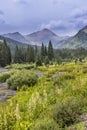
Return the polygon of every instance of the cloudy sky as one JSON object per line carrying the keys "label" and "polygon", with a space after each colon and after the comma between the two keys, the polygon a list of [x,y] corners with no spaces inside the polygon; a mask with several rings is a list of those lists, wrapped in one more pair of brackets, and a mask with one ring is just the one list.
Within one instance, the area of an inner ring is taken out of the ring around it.
{"label": "cloudy sky", "polygon": [[18,31],[24,34],[29,33],[46,28],[50,29],[59,35],[72,35],[74,34],[80,29],[86,25],[87,25],[87,0],[48,0],[0,0],[0,33],[3,34],[1,33],[13,32]]}

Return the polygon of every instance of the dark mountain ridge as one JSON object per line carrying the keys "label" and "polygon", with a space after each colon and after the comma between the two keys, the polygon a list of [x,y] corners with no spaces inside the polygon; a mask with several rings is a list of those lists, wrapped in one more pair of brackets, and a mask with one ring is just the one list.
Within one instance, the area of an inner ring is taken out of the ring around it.
{"label": "dark mountain ridge", "polygon": [[76,35],[70,38],[65,42],[64,43],[62,46],[62,48],[68,48],[72,49],[83,48],[87,49],[87,26],[86,26],[80,30]]}
{"label": "dark mountain ridge", "polygon": [[13,40],[15,40],[19,42],[28,44],[41,46],[42,45],[42,41],[47,47],[50,39],[51,40],[53,44],[53,45],[55,49],[58,44],[59,43],[60,45],[62,40],[66,40],[68,38],[64,37],[61,37],[57,35],[53,32],[50,30],[46,28],[43,29],[43,30],[35,32],[31,34],[25,35],[25,36],[21,34],[18,32],[10,33],[2,35],[3,36],[7,38],[9,38]]}
{"label": "dark mountain ridge", "polygon": [[65,48],[72,49],[83,48],[87,49],[87,26],[86,26],[80,30],[77,34],[71,37],[61,37],[57,35],[53,32],[50,30],[46,28],[40,31],[35,32],[31,34],[25,35],[25,36],[21,34],[18,32],[5,34],[1,36],[0,36],[3,40],[5,38],[8,42],[9,44],[14,46],[16,44],[20,44],[20,46],[25,44],[26,46],[27,44],[41,46],[43,41],[44,45],[48,46],[49,40],[51,40],[53,44],[53,47],[56,48],[60,49]]}

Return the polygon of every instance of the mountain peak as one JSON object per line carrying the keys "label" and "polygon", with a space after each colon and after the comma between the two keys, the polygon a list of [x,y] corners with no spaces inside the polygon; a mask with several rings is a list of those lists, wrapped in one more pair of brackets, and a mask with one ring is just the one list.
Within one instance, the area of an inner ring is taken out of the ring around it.
{"label": "mountain peak", "polygon": [[53,44],[53,46],[55,46],[56,48],[57,43],[62,41],[66,39],[65,37],[61,37],[57,35],[49,29],[47,28],[43,28],[43,29],[38,31],[31,34],[25,35],[26,40],[30,40],[31,42],[31,43],[41,46],[41,45],[43,41],[44,45],[48,46],[49,41],[51,40]]}
{"label": "mountain peak", "polygon": [[87,49],[87,26],[84,27],[79,31],[78,32],[75,36],[71,37],[66,43],[65,42],[63,47],[66,48],[73,48],[71,49],[83,48]]}
{"label": "mountain peak", "polygon": [[14,35],[22,35],[18,32],[13,32],[11,33],[3,34],[3,36]]}
{"label": "mountain peak", "polygon": [[86,26],[82,29],[87,29],[87,24]]}
{"label": "mountain peak", "polygon": [[5,34],[1,35],[7,38],[9,38],[19,42],[26,43],[27,43],[26,39],[24,37],[21,33],[17,32],[13,32],[14,33],[12,33]]}
{"label": "mountain peak", "polygon": [[87,24],[86,26],[82,28],[79,32],[80,33],[85,32],[83,33],[87,33]]}
{"label": "mountain peak", "polygon": [[48,35],[57,36],[56,34],[49,29],[47,28],[45,28],[41,30],[40,33],[42,33],[43,35],[43,33],[47,35],[48,33]]}
{"label": "mountain peak", "polygon": [[18,32],[13,32],[15,33],[11,33],[13,34],[22,35]]}
{"label": "mountain peak", "polygon": [[49,29],[45,28],[41,31],[51,31]]}
{"label": "mountain peak", "polygon": [[87,24],[82,30],[83,32],[87,34]]}

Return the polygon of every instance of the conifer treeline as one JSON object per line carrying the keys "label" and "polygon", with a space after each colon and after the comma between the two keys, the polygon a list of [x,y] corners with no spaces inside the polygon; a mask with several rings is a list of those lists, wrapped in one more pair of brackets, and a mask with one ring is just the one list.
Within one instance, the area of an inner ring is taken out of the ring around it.
{"label": "conifer treeline", "polygon": [[[0,42],[0,67],[3,67],[12,63],[36,63],[37,66],[42,65],[43,62],[46,65],[53,62],[49,62],[51,61],[56,62],[56,63],[60,64],[65,61],[65,62],[68,61],[72,61],[73,59],[76,60],[80,59],[81,62],[86,56],[87,58],[87,50],[83,48],[79,48],[74,50],[72,49],[63,49],[59,50],[59,49],[54,51],[52,44],[52,43],[50,40],[47,48],[42,42],[42,44],[41,49],[36,46],[30,46],[30,45],[26,48],[16,46],[14,50],[14,54],[12,53],[11,55],[11,51],[10,48],[7,44],[5,40],[2,42]],[[54,54],[55,52],[55,56]]]}
{"label": "conifer treeline", "polygon": [[36,65],[42,65],[42,63],[48,64],[50,60],[51,61],[54,57],[54,54],[52,44],[50,40],[49,43],[48,48],[42,43],[41,49],[38,49],[37,46],[33,47],[29,45],[28,46],[27,48],[21,48],[20,46],[20,48],[16,45],[13,56],[11,56],[11,52],[10,48],[7,44],[5,40],[4,41],[3,43],[0,43],[0,66],[5,66],[10,64],[11,63],[32,63],[36,62]]}
{"label": "conifer treeline", "polygon": [[54,58],[54,54],[52,44],[50,40],[49,43],[48,48],[42,43],[41,49],[40,50],[36,47],[38,46],[33,47],[29,45],[28,46],[27,48],[18,48],[18,46],[16,46],[14,54],[13,61],[15,63],[32,63],[36,62],[37,65],[41,65],[42,63],[46,63],[47,65],[47,60],[49,62],[50,61]]}
{"label": "conifer treeline", "polygon": [[0,44],[0,66],[4,67],[5,66],[10,64],[11,62],[11,53],[10,49],[5,40],[4,39],[3,43]]}

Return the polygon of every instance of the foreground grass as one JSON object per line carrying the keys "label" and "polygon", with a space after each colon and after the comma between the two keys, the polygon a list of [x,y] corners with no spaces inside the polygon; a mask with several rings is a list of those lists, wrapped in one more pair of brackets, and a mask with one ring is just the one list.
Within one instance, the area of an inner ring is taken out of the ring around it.
{"label": "foreground grass", "polygon": [[[0,106],[0,129],[3,130],[54,130],[75,130],[73,129],[81,130],[85,130],[85,126],[82,122],[80,118],[80,115],[87,112],[87,63],[78,64],[72,63],[67,63],[69,64],[61,65],[54,65],[45,67],[41,67],[30,69],[29,70],[29,74],[31,70],[34,73],[38,72],[42,72],[44,73],[43,77],[41,77],[35,85],[31,87],[26,86],[25,89],[21,87],[21,90],[17,92],[16,96],[12,98],[6,103],[1,103]],[[15,65],[17,67],[12,67],[14,73],[20,68]],[[27,68],[24,65],[20,66],[21,70],[20,71],[25,69]]]}

